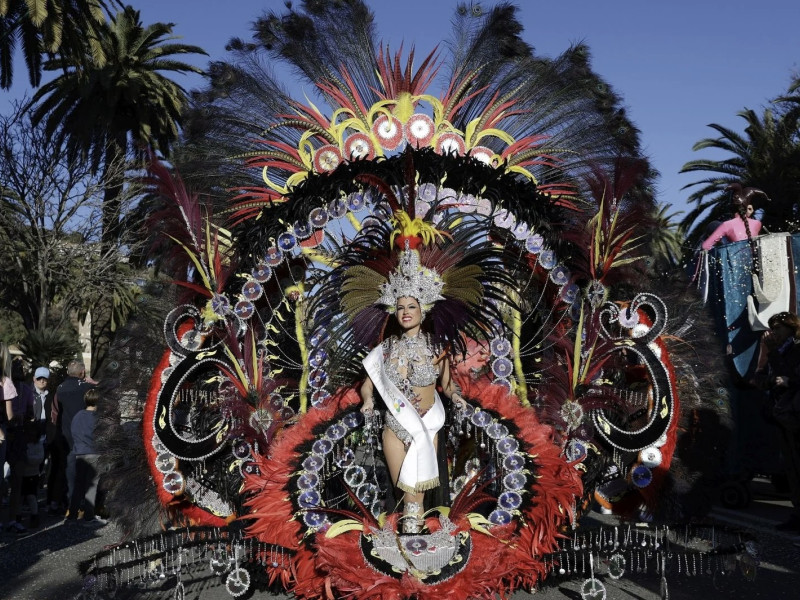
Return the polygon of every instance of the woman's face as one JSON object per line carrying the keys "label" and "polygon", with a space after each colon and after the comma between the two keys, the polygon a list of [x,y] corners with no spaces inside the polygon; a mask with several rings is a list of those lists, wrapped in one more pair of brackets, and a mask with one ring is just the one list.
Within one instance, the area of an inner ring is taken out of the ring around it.
{"label": "woman's face", "polygon": [[793,331],[792,328],[785,324],[781,323],[777,323],[770,327],[771,332],[777,345],[782,345],[788,338],[792,336]]}
{"label": "woman's face", "polygon": [[751,218],[754,212],[754,209],[752,205],[748,205],[746,208],[746,216],[747,218]]}
{"label": "woman's face", "polygon": [[396,315],[399,325],[406,331],[419,327],[422,321],[422,313],[420,304],[414,297],[402,297],[397,299],[396,308]]}

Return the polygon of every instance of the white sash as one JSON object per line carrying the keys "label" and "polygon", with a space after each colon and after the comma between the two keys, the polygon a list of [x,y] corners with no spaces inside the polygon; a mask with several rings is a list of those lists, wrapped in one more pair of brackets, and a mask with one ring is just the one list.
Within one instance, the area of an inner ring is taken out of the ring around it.
{"label": "white sash", "polygon": [[414,493],[434,488],[440,483],[435,449],[433,441],[436,434],[443,425],[445,418],[444,407],[437,393],[434,404],[422,418],[411,403],[388,377],[385,372],[383,350],[382,346],[378,345],[363,359],[363,364],[375,387],[380,394],[387,409],[406,431],[412,440],[401,468],[397,484],[401,490]]}

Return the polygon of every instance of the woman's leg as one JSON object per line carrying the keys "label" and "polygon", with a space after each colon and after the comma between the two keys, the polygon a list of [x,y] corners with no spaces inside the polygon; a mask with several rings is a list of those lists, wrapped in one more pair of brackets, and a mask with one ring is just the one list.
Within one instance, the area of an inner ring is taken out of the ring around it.
{"label": "woman's leg", "polygon": [[[383,449],[392,482],[396,487],[398,481],[401,468],[407,453],[405,445],[390,428],[385,428],[383,435]],[[404,517],[403,532],[408,533],[418,533],[423,524],[421,517],[424,511],[423,506],[424,492],[413,492],[404,491],[403,495],[404,509]],[[434,438],[434,449],[436,446],[437,434]]]}

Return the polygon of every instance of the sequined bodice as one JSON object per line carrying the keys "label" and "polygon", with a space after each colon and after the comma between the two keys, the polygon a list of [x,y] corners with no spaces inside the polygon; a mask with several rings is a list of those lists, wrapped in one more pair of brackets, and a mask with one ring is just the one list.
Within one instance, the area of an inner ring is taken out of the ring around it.
{"label": "sequined bodice", "polygon": [[433,364],[434,353],[424,333],[413,337],[405,336],[398,338],[393,337],[383,342],[384,356],[384,369],[390,380],[402,391],[407,395],[411,387],[425,387],[435,383],[438,376],[438,368]]}

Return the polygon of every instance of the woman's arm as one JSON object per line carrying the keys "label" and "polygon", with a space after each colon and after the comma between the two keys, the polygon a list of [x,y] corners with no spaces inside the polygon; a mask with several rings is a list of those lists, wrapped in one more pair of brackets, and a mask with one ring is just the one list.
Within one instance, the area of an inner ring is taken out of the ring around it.
{"label": "woman's arm", "polygon": [[371,413],[374,409],[374,385],[370,377],[368,375],[361,386],[360,395],[362,399],[361,413]]}
{"label": "woman's arm", "polygon": [[465,403],[459,386],[451,376],[449,359],[446,355],[442,358],[440,358],[438,362],[440,370],[440,382],[444,395],[450,399],[453,403],[459,407],[462,407]]}

